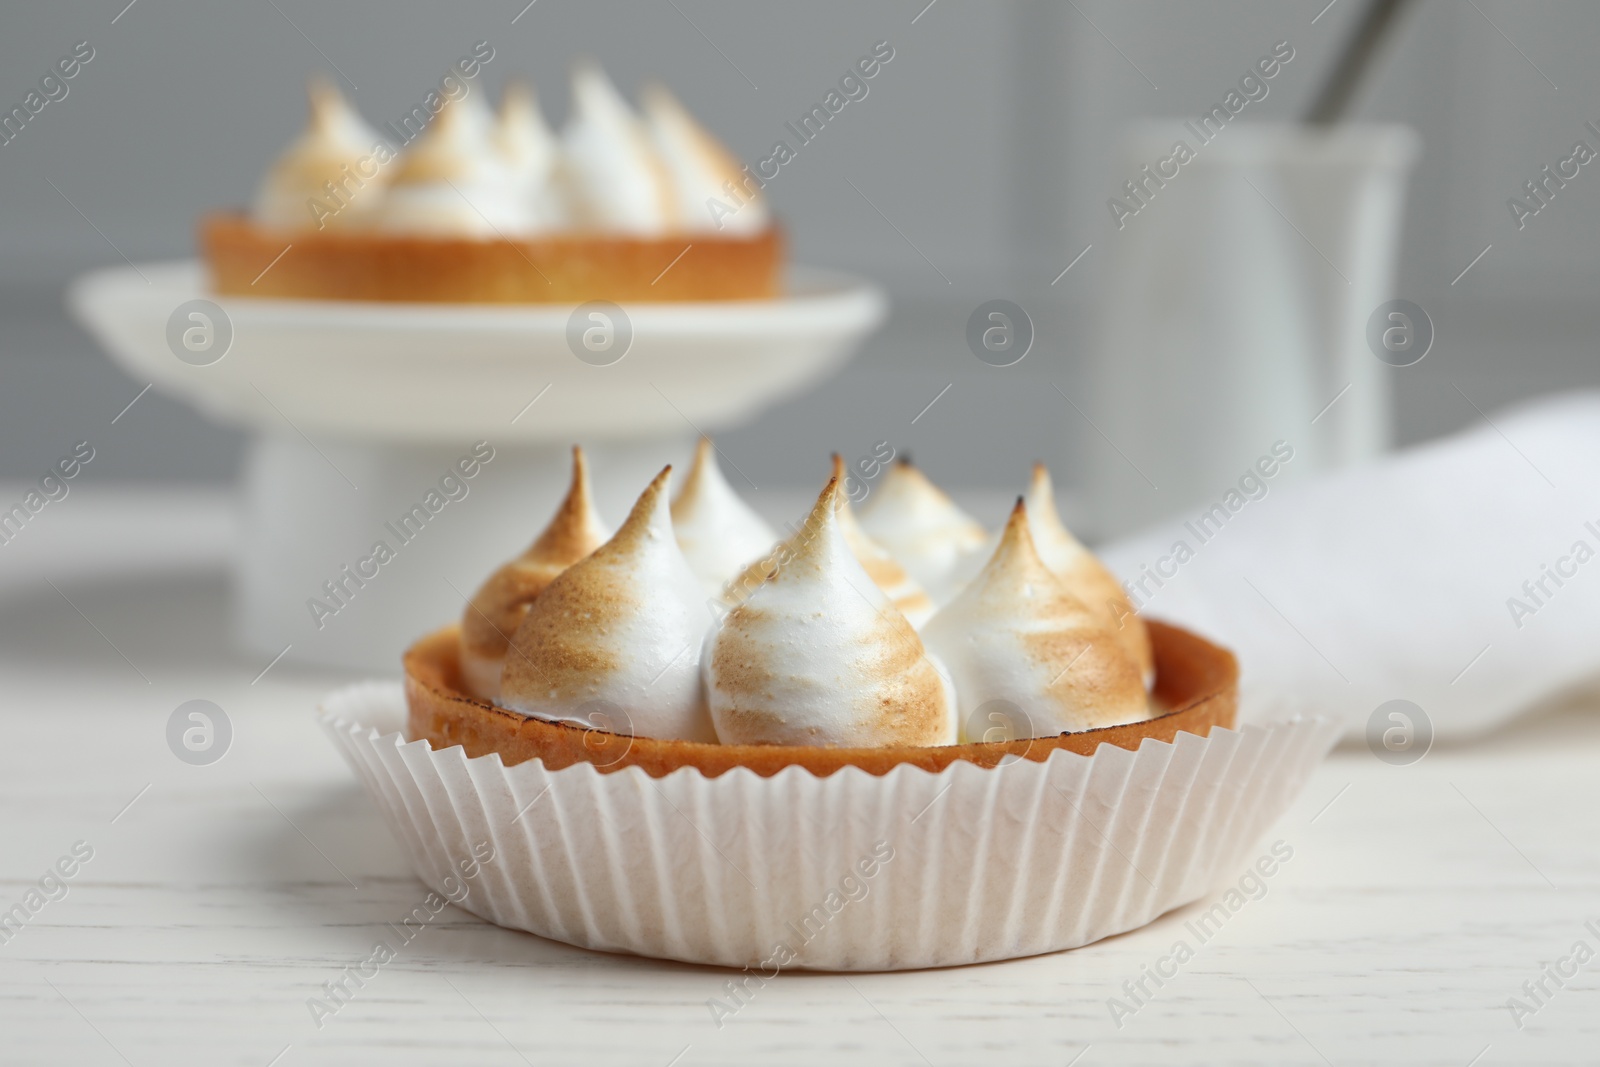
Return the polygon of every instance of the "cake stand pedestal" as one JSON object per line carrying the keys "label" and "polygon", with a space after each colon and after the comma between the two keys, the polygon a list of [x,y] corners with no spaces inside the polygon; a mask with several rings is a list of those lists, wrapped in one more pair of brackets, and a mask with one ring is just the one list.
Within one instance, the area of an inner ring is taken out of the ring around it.
{"label": "cake stand pedestal", "polygon": [[760,302],[634,305],[612,315],[632,337],[622,358],[593,354],[570,342],[573,308],[391,305],[211,297],[196,263],[99,270],[75,281],[68,298],[74,312],[126,371],[188,401],[213,418],[253,430],[242,478],[241,532],[235,566],[236,638],[253,655],[388,672],[413,638],[456,616],[483,577],[535,537],[566,489],[574,441],[589,452],[600,512],[613,528],[661,465],[686,461],[697,432],[717,432],[816,382],[842,365],[886,315],[886,301],[875,287],[845,276],[796,269],[784,299]]}

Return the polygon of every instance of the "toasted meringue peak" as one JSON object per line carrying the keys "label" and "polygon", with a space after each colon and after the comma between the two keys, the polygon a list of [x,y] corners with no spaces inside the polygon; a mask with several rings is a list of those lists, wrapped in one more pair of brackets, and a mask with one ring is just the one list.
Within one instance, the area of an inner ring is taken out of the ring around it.
{"label": "toasted meringue peak", "polygon": [[1047,736],[1145,720],[1152,714],[1138,666],[1094,610],[1073,595],[1040,558],[1030,531],[1026,505],[1020,497],[991,560],[955,600],[941,609],[923,631],[929,647],[947,666],[959,695],[961,719],[967,740],[983,740],[990,717],[1001,715],[1011,736]]}
{"label": "toasted meringue peak", "polygon": [[778,542],[773,529],[737,495],[720,470],[710,438],[702,437],[698,442],[692,464],[671,507],[674,531],[681,551],[710,596],[719,595],[725,584]]}
{"label": "toasted meringue peak", "polygon": [[499,120],[488,99],[486,91],[479,91],[476,87],[479,83],[467,82],[467,92],[453,101],[453,105],[461,109],[461,119],[469,125],[477,136],[488,139],[492,142],[495,138]]}
{"label": "toasted meringue peak", "polygon": [[603,71],[595,64],[584,62],[573,68],[572,113],[562,135],[567,166],[565,175],[581,226],[653,235],[676,226],[677,208],[671,192],[671,180],[639,119]]}
{"label": "toasted meringue peak", "polygon": [[503,92],[494,134],[496,144],[509,163],[516,167],[531,167],[547,171],[554,158],[556,145],[554,134],[544,119],[533,87],[524,81],[510,83]]}
{"label": "toasted meringue peak", "polygon": [[532,86],[518,82],[506,87],[494,133],[495,144],[511,170],[514,183],[530,209],[533,227],[542,231],[565,223],[569,213],[560,198],[556,176],[561,147],[545,120]]}
{"label": "toasted meringue peak", "polygon": [[1064,524],[1055,506],[1051,476],[1043,463],[1035,463],[1026,497],[1029,526],[1038,554],[1048,568],[1056,574],[1073,594],[1098,613],[1139,667],[1147,689],[1154,679],[1153,652],[1147,629],[1121,585],[1092,552],[1083,546]]}
{"label": "toasted meringue peak", "polygon": [[531,228],[531,207],[522,195],[510,165],[503,159],[492,138],[492,118],[482,101],[469,91],[467,96],[447,102],[415,143],[402,155],[377,220],[377,227],[387,232],[473,236],[487,238],[527,233]]}
{"label": "toasted meringue peak", "polygon": [[[252,211],[253,219],[263,226],[294,230],[361,225],[379,201],[388,175],[369,163],[370,176],[361,172],[360,162],[372,159],[379,138],[331,82],[315,77],[309,82],[310,116],[308,127],[270,167],[259,187]],[[339,192],[342,203],[331,198],[327,185],[331,182]],[[322,205],[322,211],[313,211],[313,200]]]}
{"label": "toasted meringue peak", "polygon": [[479,698],[493,700],[499,695],[502,670],[511,639],[535,598],[562,572],[594,551],[610,536],[595,509],[586,458],[580,446],[573,449],[573,473],[568,493],[539,537],[523,553],[494,572],[475,593],[463,614],[460,630],[461,664],[468,690]]}
{"label": "toasted meringue peak", "polygon": [[889,551],[939,604],[948,600],[958,591],[961,565],[967,558],[983,550],[989,541],[988,532],[904,457],[890,467],[862,511],[861,522],[868,535]]}
{"label": "toasted meringue peak", "polygon": [[[934,614],[934,602],[892,555],[865,532],[856,517],[846,492],[842,490],[836,496],[837,521],[845,541],[875,586],[886,594],[897,609],[918,629]],[[772,552],[756,558],[723,587],[722,598],[728,604],[737,603],[752,593],[789,558],[796,554],[800,545],[816,534],[816,526],[808,521]],[[836,453],[833,458],[833,476],[845,485],[845,472],[842,458]]]}
{"label": "toasted meringue peak", "polygon": [[719,740],[725,743],[867,746],[949,744],[956,738],[954,694],[911,625],[867,575],[846,541],[839,517],[840,481],[831,478],[793,544],[794,551],[750,598],[732,608],[707,638],[702,664],[711,712]]}
{"label": "toasted meringue peak", "polygon": [[679,224],[684,230],[750,234],[762,232],[770,224],[770,215],[757,185],[727,148],[702,127],[664,86],[650,85],[642,93],[643,112],[652,142],[671,179]]}
{"label": "toasted meringue peak", "polygon": [[[847,544],[874,584],[888,596],[893,604],[918,629],[934,615],[935,607],[930,597],[891,554],[868,535],[857,519],[846,491],[840,491],[836,496],[838,522]],[[845,486],[846,473],[843,457],[836,453],[833,457],[833,477]]]}
{"label": "toasted meringue peak", "polygon": [[530,715],[644,737],[704,741],[716,739],[706,708],[696,654],[711,620],[703,592],[674,538],[667,488],[671,466],[665,467],[646,489],[615,536],[555,578],[535,600],[513,638],[503,674],[501,704]]}

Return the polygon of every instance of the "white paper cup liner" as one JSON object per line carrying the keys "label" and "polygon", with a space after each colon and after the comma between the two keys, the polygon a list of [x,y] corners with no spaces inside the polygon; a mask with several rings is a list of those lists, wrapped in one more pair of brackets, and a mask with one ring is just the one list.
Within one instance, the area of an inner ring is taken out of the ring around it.
{"label": "white paper cup liner", "polygon": [[[551,772],[537,759],[506,768],[497,754],[468,759],[459,745],[436,752],[427,741],[404,740],[405,698],[399,683],[367,683],[337,690],[323,701],[320,719],[407,850],[420,880],[459,903],[488,921],[585,948],[739,968],[882,971],[977,963],[1073,948],[1144,925],[1168,910],[1194,901],[1240,870],[1260,837],[1288,807],[1339,733],[1336,722],[1309,717],[1142,744],[1136,752],[1104,744],[1090,757],[1057,750],[1045,763],[1023,760],[987,770],[960,760],[937,774],[903,765],[880,777],[849,767],[822,779],[793,766],[767,779],[738,768],[711,780],[688,768],[656,780],[634,766],[604,774],[584,762]],[[465,884],[458,865],[488,850],[494,856]]]}

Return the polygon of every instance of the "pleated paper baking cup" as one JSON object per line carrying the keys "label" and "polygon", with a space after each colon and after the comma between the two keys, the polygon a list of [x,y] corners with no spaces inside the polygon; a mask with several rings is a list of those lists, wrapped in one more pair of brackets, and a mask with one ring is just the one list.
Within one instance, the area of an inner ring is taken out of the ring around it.
{"label": "pleated paper baking cup", "polygon": [[902,765],[878,777],[848,766],[822,779],[796,766],[765,778],[740,768],[710,779],[688,768],[655,779],[633,766],[602,773],[586,762],[549,772],[538,759],[506,767],[496,753],[477,758],[403,738],[406,703],[399,683],[367,683],[338,690],[323,703],[321,720],[404,846],[421,881],[487,921],[585,948],[738,968],[879,971],[978,963],[1077,947],[1139,926],[1200,897],[1238,872],[1263,833],[1284,812],[1339,733],[1336,723],[1315,717],[1145,742],[1135,752],[1107,744],[1088,757],[1058,750],[1045,762],[1019,760],[989,769],[960,760],[937,773]]}

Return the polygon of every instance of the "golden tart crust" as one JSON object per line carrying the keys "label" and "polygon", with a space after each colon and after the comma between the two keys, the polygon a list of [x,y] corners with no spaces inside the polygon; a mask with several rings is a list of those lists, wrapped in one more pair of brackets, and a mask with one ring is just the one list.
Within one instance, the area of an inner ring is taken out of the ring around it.
{"label": "golden tart crust", "polygon": [[777,226],[751,236],[694,233],[649,237],[570,232],[514,240],[398,235],[363,230],[285,231],[260,227],[241,214],[221,213],[203,218],[198,238],[214,292],[222,295],[362,301],[493,304],[572,304],[598,299],[621,303],[774,299],[781,296],[785,238]]}
{"label": "golden tart crust", "polygon": [[959,759],[990,768],[1013,755],[1041,762],[1057,749],[1088,755],[1104,743],[1135,751],[1145,738],[1171,742],[1180,731],[1205,736],[1215,727],[1234,728],[1237,718],[1238,664],[1232,653],[1176,626],[1149,621],[1157,674],[1152,699],[1167,711],[1143,722],[1016,741],[931,747],[903,746],[863,748],[762,745],[728,745],[626,736],[533,718],[466,695],[461,679],[457,627],[447,627],[423,638],[404,655],[405,689],[409,709],[407,737],[427,740],[437,749],[461,744],[470,758],[498,753],[507,766],[539,758],[550,771],[588,761],[605,773],[632,765],[657,778],[689,766],[712,778],[740,766],[766,778],[794,765],[824,777],[848,765],[879,776],[904,763],[936,773]]}

